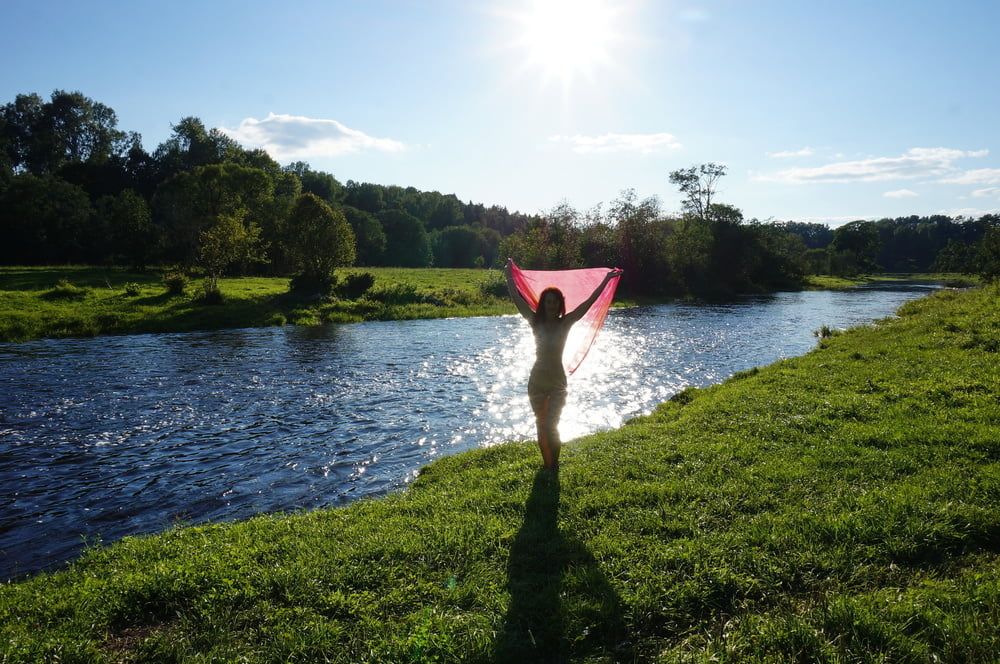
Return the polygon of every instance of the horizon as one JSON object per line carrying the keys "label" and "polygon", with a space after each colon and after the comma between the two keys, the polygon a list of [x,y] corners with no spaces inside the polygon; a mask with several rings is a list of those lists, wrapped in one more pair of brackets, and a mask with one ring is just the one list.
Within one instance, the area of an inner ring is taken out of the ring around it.
{"label": "horizon", "polygon": [[139,132],[150,152],[169,136],[171,124],[192,115],[250,148],[262,147],[283,166],[299,159],[338,178],[452,193],[461,199],[536,215],[564,201],[582,211],[613,200],[624,188],[661,199],[666,213],[679,210],[681,197],[668,182],[669,171],[708,161],[728,166],[717,200],[735,205],[749,218],[825,223],[834,228],[852,220],[939,215],[974,217],[1000,211],[1000,132],[993,118],[1000,94],[989,82],[1000,61],[990,33],[1000,16],[996,3],[913,3],[900,8],[841,2],[834,10],[783,2],[751,7],[729,2],[495,1],[468,3],[446,0],[430,4],[386,1],[360,4],[304,2],[275,11],[260,2],[250,7],[232,2],[164,8],[13,2],[6,8],[20,65],[0,73],[4,104],[23,92],[47,96],[55,89],[77,90],[117,111],[119,129]]}

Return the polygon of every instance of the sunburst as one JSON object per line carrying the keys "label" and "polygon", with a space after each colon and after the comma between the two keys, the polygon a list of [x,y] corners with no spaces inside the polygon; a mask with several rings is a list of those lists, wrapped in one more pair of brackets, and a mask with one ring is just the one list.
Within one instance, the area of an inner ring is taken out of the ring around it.
{"label": "sunburst", "polygon": [[622,38],[617,29],[620,9],[606,0],[535,0],[521,10],[510,14],[519,27],[514,46],[523,53],[525,68],[540,73],[543,82],[557,82],[568,88],[578,78],[592,78],[599,70],[610,68],[614,63],[614,52]]}

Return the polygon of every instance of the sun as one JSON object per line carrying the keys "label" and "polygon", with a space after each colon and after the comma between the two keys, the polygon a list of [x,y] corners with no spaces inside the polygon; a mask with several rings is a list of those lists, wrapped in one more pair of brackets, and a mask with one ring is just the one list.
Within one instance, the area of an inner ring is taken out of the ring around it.
{"label": "sun", "polygon": [[524,53],[525,67],[540,72],[544,81],[557,81],[568,87],[578,77],[592,78],[596,70],[612,65],[612,52],[619,37],[616,31],[617,9],[604,0],[533,0],[525,9],[513,16],[519,25],[520,32],[516,46]]}

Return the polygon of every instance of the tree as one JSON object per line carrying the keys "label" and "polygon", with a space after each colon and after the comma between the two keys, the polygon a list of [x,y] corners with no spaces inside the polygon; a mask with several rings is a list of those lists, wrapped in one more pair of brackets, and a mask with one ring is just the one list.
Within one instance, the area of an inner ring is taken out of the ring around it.
{"label": "tree", "polygon": [[487,264],[484,255],[484,242],[480,229],[469,226],[451,226],[442,230],[434,231],[432,244],[433,248],[435,266],[455,268],[459,267],[468,268]]}
{"label": "tree", "polygon": [[238,210],[230,214],[224,213],[217,216],[214,224],[200,234],[199,262],[209,276],[205,295],[219,294],[218,280],[227,268],[238,262],[247,262],[259,259],[258,252],[260,248],[260,227],[244,224],[245,210]]}
{"label": "tree", "polygon": [[799,235],[785,232],[781,227],[770,224],[762,224],[753,221],[743,230],[750,235],[755,245],[752,252],[755,258],[751,265],[749,280],[756,287],[765,290],[801,287],[807,270],[807,247],[804,241]]}
{"label": "tree", "polygon": [[808,249],[821,249],[826,247],[832,241],[833,231],[825,224],[801,222],[788,221],[775,224],[778,228],[801,237]]}
{"label": "tree", "polygon": [[336,267],[353,265],[355,258],[355,240],[353,232],[343,213],[330,207],[327,203],[314,194],[304,192],[297,200],[287,222],[287,249],[290,260],[299,277],[295,283],[323,290],[332,285],[331,275]]}
{"label": "tree", "polygon": [[232,163],[223,163],[197,167],[178,174],[164,182],[158,187],[153,203],[154,216],[167,234],[167,258],[189,263],[196,257],[200,234],[212,226],[221,215],[234,215],[242,210],[249,222],[260,226],[260,220],[269,213],[269,206],[274,203],[274,181],[265,171]]}
{"label": "tree", "polygon": [[159,170],[158,177],[161,181],[182,172],[191,170],[197,167],[221,163],[232,157],[242,149],[237,142],[217,129],[207,130],[203,122],[197,117],[190,116],[181,119],[177,124],[172,125],[172,135],[155,150],[154,158]]}
{"label": "tree", "polygon": [[655,223],[660,215],[659,202],[656,198],[639,199],[634,189],[625,189],[608,206],[607,221],[615,228],[618,248],[619,265],[624,269],[622,286],[635,292],[655,292],[659,287],[653,283],[662,277],[662,261],[658,260],[663,244],[657,240]]}
{"label": "tree", "polygon": [[345,194],[344,203],[351,206],[376,215],[384,209],[384,195],[383,188],[378,185],[370,183],[358,183],[349,179],[345,186]]}
{"label": "tree", "polygon": [[386,265],[406,267],[426,267],[431,265],[433,256],[428,236],[423,223],[417,218],[401,210],[384,210],[377,215],[386,235],[386,247],[384,257],[384,261]]}
{"label": "tree", "polygon": [[86,261],[86,246],[93,233],[87,234],[92,212],[89,198],[80,187],[70,184],[55,176],[36,176],[26,173],[13,177],[0,198],[0,256],[5,264],[24,264],[82,262]]}
{"label": "tree", "polygon": [[332,206],[340,205],[343,201],[345,196],[344,187],[332,174],[313,170],[306,162],[298,161],[284,167],[286,172],[294,174],[302,181],[302,191],[314,194]]}
{"label": "tree", "polygon": [[878,269],[875,259],[878,254],[880,245],[878,232],[873,222],[861,221],[854,221],[836,229],[830,246],[831,252],[831,269],[838,274],[856,274],[860,272],[868,272]]}
{"label": "tree", "polygon": [[977,253],[977,261],[979,265],[979,273],[984,280],[990,281],[1000,279],[1000,227],[994,227],[987,232],[980,243]]}
{"label": "tree", "polygon": [[726,173],[726,166],[711,162],[673,171],[669,174],[669,181],[676,186],[686,197],[682,204],[686,212],[704,221],[708,221],[708,213],[712,204],[712,199],[716,192],[716,185],[718,181]]}
{"label": "tree", "polygon": [[357,256],[356,261],[358,265],[371,266],[382,264],[383,257],[386,247],[386,236],[381,223],[371,214],[350,206],[343,206],[342,211],[353,231],[355,236],[356,252]]}
{"label": "tree", "polygon": [[712,254],[713,238],[707,223],[696,217],[689,215],[675,222],[666,240],[666,261],[670,268],[671,283],[668,289],[684,294],[706,292],[710,290],[709,268]]}
{"label": "tree", "polygon": [[3,118],[3,141],[8,159],[15,171],[40,175],[56,173],[66,165],[87,162],[98,164],[106,162],[113,156],[122,154],[128,148],[128,135],[117,129],[117,116],[111,108],[79,93],[55,90],[47,103],[37,94],[17,95],[14,102],[6,104],[0,113]]}
{"label": "tree", "polygon": [[977,255],[978,245],[965,243],[957,240],[949,240],[947,244],[939,251],[932,266],[932,270],[938,272],[953,272],[972,273],[977,271],[978,259]]}
{"label": "tree", "polygon": [[95,219],[104,232],[106,254],[113,263],[126,262],[142,271],[154,255],[158,238],[157,229],[152,223],[149,207],[144,199],[132,190],[128,189],[115,196],[106,196],[99,199],[95,206]]}
{"label": "tree", "polygon": [[33,172],[32,166],[36,160],[37,146],[44,113],[44,101],[38,94],[18,94],[13,102],[5,104],[0,112],[3,119],[2,129],[3,145],[9,166],[16,172]]}
{"label": "tree", "polygon": [[613,266],[623,264],[618,253],[618,245],[614,228],[598,218],[585,226],[581,231],[580,246],[580,253],[583,264],[590,267],[605,266]]}
{"label": "tree", "polygon": [[422,218],[427,229],[441,229],[462,224],[464,220],[463,207],[461,202],[453,195],[442,196],[436,192],[431,192],[433,206],[428,215]]}

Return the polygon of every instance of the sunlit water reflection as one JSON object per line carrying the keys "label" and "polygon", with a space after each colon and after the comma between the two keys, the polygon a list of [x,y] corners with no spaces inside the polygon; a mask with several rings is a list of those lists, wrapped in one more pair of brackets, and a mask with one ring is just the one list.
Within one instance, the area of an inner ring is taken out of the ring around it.
{"label": "sunlit water reflection", "polygon": [[[0,579],[40,569],[75,556],[85,539],[110,541],[126,535],[160,530],[174,523],[240,518],[263,512],[335,505],[402,486],[437,455],[534,436],[534,425],[525,390],[534,350],[527,323],[512,317],[369,323],[318,328],[277,328],[45,341],[0,345]],[[569,396],[560,428],[564,440],[622,424],[687,386],[715,383],[735,372],[808,351],[816,343],[811,331],[824,324],[842,328],[890,315],[902,302],[927,292],[914,286],[888,290],[788,293],[719,305],[674,304],[613,311],[590,355],[569,382]]]}

